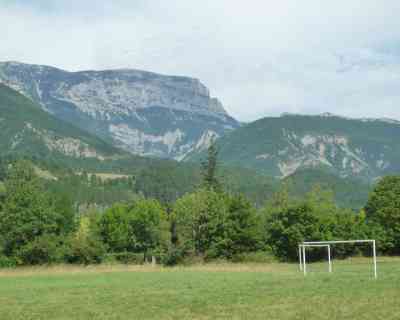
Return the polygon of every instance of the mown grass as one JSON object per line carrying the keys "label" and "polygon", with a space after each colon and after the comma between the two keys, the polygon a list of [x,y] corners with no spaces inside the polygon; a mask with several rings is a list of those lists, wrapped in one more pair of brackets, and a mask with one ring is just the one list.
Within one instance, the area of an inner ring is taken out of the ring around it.
{"label": "mown grass", "polygon": [[326,264],[314,264],[309,267],[310,274],[305,278],[299,271],[297,264],[224,264],[171,268],[123,266],[104,266],[84,268],[74,267],[30,268],[0,272],[0,319],[182,319],[356,319],[400,319],[400,259],[388,258],[379,258],[379,280],[373,280],[371,266],[366,259],[356,259],[352,261],[334,262],[334,274],[326,274]]}

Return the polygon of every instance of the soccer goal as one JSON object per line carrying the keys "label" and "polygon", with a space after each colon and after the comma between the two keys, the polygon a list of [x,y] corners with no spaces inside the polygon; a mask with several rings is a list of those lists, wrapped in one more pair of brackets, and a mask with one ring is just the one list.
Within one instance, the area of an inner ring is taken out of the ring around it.
{"label": "soccer goal", "polygon": [[323,247],[327,248],[328,272],[332,272],[331,248],[334,244],[347,244],[364,243],[368,243],[372,245],[373,264],[374,270],[374,276],[377,280],[377,269],[376,246],[376,240],[344,240],[342,241],[324,241],[304,242],[300,244],[298,249],[299,255],[299,265],[300,271],[303,271],[304,275],[307,276],[306,253],[306,249],[314,247]]}

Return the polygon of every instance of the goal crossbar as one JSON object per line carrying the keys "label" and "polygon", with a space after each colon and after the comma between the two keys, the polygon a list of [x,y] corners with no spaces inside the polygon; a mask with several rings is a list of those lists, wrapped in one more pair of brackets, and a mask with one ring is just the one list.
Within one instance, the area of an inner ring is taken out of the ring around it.
{"label": "goal crossbar", "polygon": [[303,242],[303,245],[314,244],[312,245],[325,244],[338,244],[355,243],[372,243],[376,241],[374,240],[341,240],[337,241],[311,241]]}
{"label": "goal crossbar", "polygon": [[325,241],[307,241],[299,244],[299,265],[301,272],[302,270],[305,276],[307,274],[306,265],[306,248],[315,247],[326,247],[328,256],[329,272],[332,272],[331,251],[331,245],[339,244],[362,243],[370,243],[372,244],[374,272],[375,279],[377,279],[377,269],[376,246],[376,240],[372,240],[366,239],[368,240],[347,240]]}

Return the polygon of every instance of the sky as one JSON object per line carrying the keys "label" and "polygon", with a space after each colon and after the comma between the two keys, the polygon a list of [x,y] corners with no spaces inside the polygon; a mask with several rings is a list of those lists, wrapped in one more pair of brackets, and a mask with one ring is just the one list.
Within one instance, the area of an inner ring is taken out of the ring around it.
{"label": "sky", "polygon": [[311,114],[328,112],[349,117],[400,118],[400,1],[396,0],[209,0],[78,0],[0,0],[0,61],[12,60],[28,63],[50,65],[72,71],[93,69],[132,68],[167,74],[188,76],[200,79],[211,90],[211,95],[219,98],[229,113],[241,121],[250,121],[267,116],[275,116],[285,112]]}

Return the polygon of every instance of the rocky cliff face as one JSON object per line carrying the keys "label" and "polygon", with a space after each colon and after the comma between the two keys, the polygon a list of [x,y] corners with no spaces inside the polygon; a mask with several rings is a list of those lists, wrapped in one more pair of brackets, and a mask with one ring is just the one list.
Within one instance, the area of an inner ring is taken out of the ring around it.
{"label": "rocky cliff face", "polygon": [[238,122],[228,115],[219,101],[210,97],[209,90],[196,79],[183,77],[167,76],[136,70],[121,70],[68,72],[50,67],[24,64],[13,62],[0,63],[0,81],[18,91],[41,105],[43,109],[61,119],[99,136],[132,153],[166,158],[183,159],[188,153],[206,148],[211,136],[217,137],[239,126]]}
{"label": "rocky cliff face", "polygon": [[41,109],[37,104],[14,90],[4,85],[0,84],[0,144],[1,156],[12,155],[28,156],[35,159],[60,160],[66,161],[79,159],[104,160],[127,155],[119,149],[114,148],[106,143],[102,140],[78,128],[57,119]]}
{"label": "rocky cliff face", "polygon": [[[319,116],[286,115],[276,118],[266,118],[256,121],[234,131],[218,141],[220,148],[220,159],[224,162],[232,165],[253,168],[273,176],[283,178],[305,168],[320,168],[341,177],[356,177],[371,181],[381,176],[400,172],[400,122],[386,119],[352,119],[324,114]],[[197,155],[192,155],[192,159],[196,159]]]}

